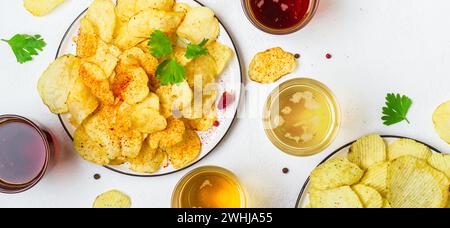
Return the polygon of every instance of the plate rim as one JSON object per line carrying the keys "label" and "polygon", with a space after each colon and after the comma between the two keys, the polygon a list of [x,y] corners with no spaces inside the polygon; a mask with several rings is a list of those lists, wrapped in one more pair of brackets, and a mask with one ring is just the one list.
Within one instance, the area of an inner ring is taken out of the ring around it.
{"label": "plate rim", "polygon": [[[423,144],[430,148],[432,150],[438,153],[442,153],[442,151],[420,140],[415,139],[408,137],[401,136],[395,135],[379,135],[383,138],[407,139],[410,139]],[[350,146],[358,140],[354,140],[354,141],[348,143],[340,147],[334,151],[320,162],[316,167],[317,167],[321,165],[332,158],[335,155],[345,148],[349,146]],[[310,177],[309,175],[306,181],[305,181],[297,198],[296,203],[294,208],[300,208],[299,205],[302,198],[306,191],[310,181]]]}
{"label": "plate rim", "polygon": [[[224,135],[214,147],[201,158],[187,166],[167,173],[151,175],[152,174],[142,174],[144,175],[129,173],[114,169],[108,166],[102,166],[105,168],[113,172],[128,176],[135,177],[145,178],[158,177],[165,176],[177,173],[188,169],[194,166],[206,158],[218,148],[223,142],[227,137],[232,129],[235,125],[237,118],[242,99],[242,93],[240,95],[236,100],[236,110],[230,125],[226,131]],[[215,16],[229,37],[234,48],[236,57],[238,62],[240,75],[240,86],[241,93],[242,91],[242,85],[244,81],[244,76],[242,64],[242,59],[236,42],[229,29],[225,25],[219,17],[216,14]],[[58,47],[56,53],[55,59],[57,59],[62,48],[64,41],[67,37],[69,35],[70,31],[77,21],[87,12],[88,8],[80,13],[69,26],[64,34]],[[73,138],[63,120],[61,114],[57,114],[60,123],[63,127],[67,135],[73,143]],[[191,0],[203,7],[206,5],[196,0]]]}

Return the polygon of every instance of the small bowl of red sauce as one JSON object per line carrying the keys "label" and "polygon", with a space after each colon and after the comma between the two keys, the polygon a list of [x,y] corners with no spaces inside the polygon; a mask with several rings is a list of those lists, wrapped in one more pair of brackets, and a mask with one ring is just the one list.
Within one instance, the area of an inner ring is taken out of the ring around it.
{"label": "small bowl of red sauce", "polygon": [[311,20],[317,10],[320,0],[242,0],[242,3],[244,11],[249,20],[258,28],[263,31],[271,34],[282,35],[293,33],[305,27]]}
{"label": "small bowl of red sauce", "polygon": [[26,191],[33,187],[42,179],[45,174],[54,151],[54,146],[52,136],[37,124],[26,118],[14,115],[0,115],[0,193],[14,194]]}

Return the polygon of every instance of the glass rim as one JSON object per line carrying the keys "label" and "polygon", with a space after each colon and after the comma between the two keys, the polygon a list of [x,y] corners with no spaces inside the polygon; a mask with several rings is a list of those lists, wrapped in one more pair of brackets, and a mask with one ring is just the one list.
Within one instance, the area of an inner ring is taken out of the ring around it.
{"label": "glass rim", "polygon": [[310,0],[312,3],[310,9],[307,13],[307,17],[303,19],[297,24],[294,26],[288,28],[282,29],[278,29],[269,27],[260,22],[255,16],[253,12],[249,3],[250,0],[241,0],[241,3],[244,13],[249,21],[257,28],[262,31],[273,35],[286,35],[294,33],[302,29],[308,25],[311,21],[315,15],[319,6],[320,0]]}
{"label": "glass rim", "polygon": [[45,160],[40,172],[33,179],[26,183],[18,184],[9,184],[4,181],[0,181],[0,193],[9,194],[15,194],[24,192],[34,187],[37,183],[41,181],[45,174],[49,166],[50,159],[52,150],[50,140],[47,132],[43,130],[41,126],[40,126],[35,122],[29,119],[22,116],[10,114],[0,115],[0,125],[9,121],[13,121],[20,122],[24,123],[32,127],[41,137],[44,144],[45,150]]}

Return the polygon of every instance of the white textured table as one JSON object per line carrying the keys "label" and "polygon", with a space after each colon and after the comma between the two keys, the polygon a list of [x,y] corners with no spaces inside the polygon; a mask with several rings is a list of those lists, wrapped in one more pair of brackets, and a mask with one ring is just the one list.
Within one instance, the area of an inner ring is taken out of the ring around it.
{"label": "white textured table", "polygon": [[[343,125],[336,141],[322,154],[308,158],[298,158],[285,155],[276,149],[265,136],[259,116],[263,109],[257,103],[263,103],[269,93],[277,84],[262,86],[248,81],[248,96],[242,107],[250,114],[242,115],[225,141],[213,154],[199,163],[196,167],[204,165],[218,165],[229,169],[238,175],[249,193],[251,207],[293,207],[301,187],[312,169],[326,156],[338,147],[367,133],[397,134],[422,140],[444,151],[449,151],[450,147],[440,140],[434,131],[431,119],[432,112],[442,102],[450,98],[450,22],[448,12],[450,1],[436,0],[426,3],[422,0],[322,0],[316,17],[305,29],[292,35],[284,36],[272,36],[259,31],[248,22],[241,9],[240,0],[202,0],[201,2],[214,9],[237,41],[244,64],[248,65],[255,52],[279,45],[289,51],[301,54],[301,65],[297,72],[281,80],[281,82],[294,77],[307,76],[320,80],[329,86],[336,94],[342,107]],[[49,112],[40,100],[36,88],[38,77],[53,59],[62,36],[75,17],[90,4],[91,0],[70,0],[50,15],[42,18],[33,17],[24,10],[21,1],[0,0],[0,38],[9,38],[18,33],[41,34],[48,44],[44,52],[32,62],[23,65],[17,64],[7,44],[0,44],[0,114],[12,113],[22,115],[37,120],[52,130],[58,137],[60,152],[56,164],[36,187],[25,193],[14,195],[0,195],[0,207],[90,207],[94,198],[100,193],[115,188],[122,190],[132,196],[134,207],[170,207],[171,193],[177,182],[188,170],[168,176],[155,178],[137,178],[120,175],[98,166],[82,161],[75,152],[57,117]],[[410,96],[415,101],[409,116],[412,125],[402,124],[386,128],[379,119],[386,92],[398,92]],[[287,166],[291,171],[286,175],[280,170]],[[97,173],[103,176],[97,182],[92,176]],[[324,56],[328,52],[334,55],[329,61]]]}

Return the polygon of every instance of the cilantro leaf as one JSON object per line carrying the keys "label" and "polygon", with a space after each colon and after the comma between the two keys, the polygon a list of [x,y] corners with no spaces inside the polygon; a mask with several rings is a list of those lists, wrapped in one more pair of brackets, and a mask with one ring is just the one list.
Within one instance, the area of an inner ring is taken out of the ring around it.
{"label": "cilantro leaf", "polygon": [[34,36],[23,34],[17,34],[9,40],[1,39],[3,41],[9,44],[15,55],[18,62],[22,64],[29,61],[33,60],[33,56],[37,56],[39,54],[38,51],[43,51],[43,49],[46,45],[46,44],[43,39],[40,35],[34,35]]}
{"label": "cilantro leaf", "polygon": [[158,30],[157,30],[152,33],[152,34],[148,43],[149,48],[150,46],[150,51],[153,56],[157,58],[161,58],[166,56],[172,53],[173,49],[172,44],[170,40],[162,31]]}
{"label": "cilantro leaf", "polygon": [[412,101],[409,97],[405,96],[401,96],[400,94],[389,93],[386,97],[386,105],[383,109],[383,115],[382,120],[384,121],[384,125],[389,126],[405,121],[408,123],[410,123],[408,119],[407,118],[407,114],[413,102]]}
{"label": "cilantro leaf", "polygon": [[206,55],[208,54],[208,50],[205,47],[209,40],[208,39],[204,39],[200,44],[196,45],[192,44],[188,44],[185,56],[187,59],[191,59],[202,56],[202,55]]}
{"label": "cilantro leaf", "polygon": [[158,67],[156,73],[156,75],[160,81],[161,85],[163,86],[173,84],[178,84],[184,81],[186,72],[184,67],[176,62],[174,59],[170,59],[163,61]]}

